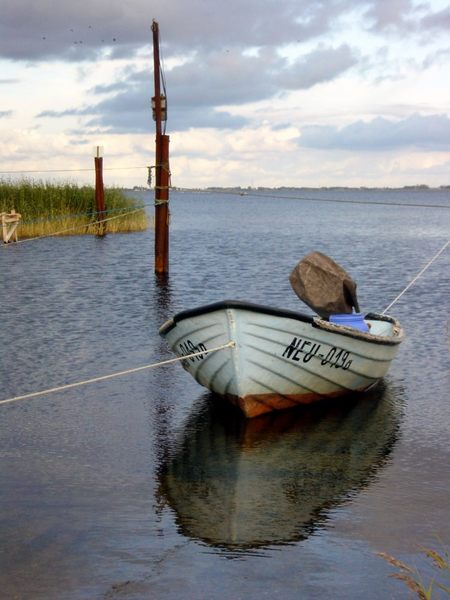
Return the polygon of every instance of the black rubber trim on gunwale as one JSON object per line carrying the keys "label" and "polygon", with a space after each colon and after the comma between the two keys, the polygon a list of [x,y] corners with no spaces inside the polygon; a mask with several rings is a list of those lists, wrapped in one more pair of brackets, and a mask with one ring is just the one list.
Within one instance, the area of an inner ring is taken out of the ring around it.
{"label": "black rubber trim on gunwale", "polygon": [[[315,327],[321,329],[319,317],[306,315],[302,313],[286,309],[280,309],[252,303],[244,301],[230,300],[225,300],[214,303],[186,310],[176,314],[174,317],[162,325],[159,330],[160,335],[165,335],[175,327],[177,323],[183,320],[216,311],[230,309],[242,309],[274,316],[284,317],[308,323]],[[402,340],[402,336],[388,337],[374,335],[354,329],[346,327],[339,331],[334,330],[332,333],[377,344],[390,346],[399,344]],[[389,322],[395,326],[399,326],[398,322],[392,317],[375,313],[368,313],[365,318]]]}
{"label": "black rubber trim on gunwale", "polygon": [[286,309],[280,309],[238,300],[225,300],[214,303],[186,310],[176,314],[172,319],[163,325],[160,329],[160,333],[163,335],[169,331],[179,322],[183,320],[216,311],[230,309],[240,309],[275,316],[285,317],[305,322],[312,324],[314,321],[314,317]]}

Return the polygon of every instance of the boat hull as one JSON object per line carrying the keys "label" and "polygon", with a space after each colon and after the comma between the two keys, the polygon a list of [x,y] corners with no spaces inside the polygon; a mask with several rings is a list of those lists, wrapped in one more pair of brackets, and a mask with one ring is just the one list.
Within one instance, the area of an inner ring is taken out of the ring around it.
{"label": "boat hull", "polygon": [[[332,324],[324,320],[299,313],[235,301],[225,301],[180,313],[161,327],[160,332],[174,352],[180,357],[200,353],[182,361],[182,365],[201,385],[231,401],[248,417],[310,403],[325,398],[333,398],[368,389],[385,375],[404,335],[400,326],[393,318],[371,314],[366,319],[370,326],[370,334],[355,329]],[[234,346],[208,353],[211,349],[224,345],[232,341]]]}

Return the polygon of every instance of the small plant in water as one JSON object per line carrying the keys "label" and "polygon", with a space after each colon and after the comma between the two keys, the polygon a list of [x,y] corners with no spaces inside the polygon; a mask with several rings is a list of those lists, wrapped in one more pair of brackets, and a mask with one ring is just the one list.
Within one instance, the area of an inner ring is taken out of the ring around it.
{"label": "small plant in water", "polygon": [[421,600],[436,600],[443,597],[439,592],[444,592],[446,597],[450,595],[450,564],[448,551],[444,551],[440,554],[434,550],[424,548],[423,552],[431,561],[435,573],[426,585],[425,585],[419,572],[408,565],[385,552],[378,552],[377,555],[393,566],[397,568],[397,572],[390,576],[404,582],[411,591]]}

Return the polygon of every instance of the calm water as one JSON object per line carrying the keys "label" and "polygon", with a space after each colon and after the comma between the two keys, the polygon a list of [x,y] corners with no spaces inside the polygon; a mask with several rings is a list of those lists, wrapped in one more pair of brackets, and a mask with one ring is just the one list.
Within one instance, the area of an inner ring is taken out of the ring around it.
{"label": "calm water", "polygon": [[[448,249],[390,311],[403,323],[407,337],[383,384],[370,394],[335,406],[327,404],[247,422],[200,388],[177,364],[0,407],[0,598],[21,600],[140,599],[187,599],[250,600],[258,598],[408,598],[407,588],[388,576],[393,570],[375,554],[383,550],[418,567],[426,577],[428,567],[419,546],[441,547],[449,541],[449,497],[450,261]],[[0,249],[1,323],[0,399],[155,362],[170,356],[157,328],[177,310],[228,298],[303,310],[287,279],[295,263],[312,249],[327,253],[345,267],[357,281],[361,310],[383,310],[450,237],[450,191],[282,191],[278,198],[209,194],[173,193],[171,200],[171,270],[169,282],[158,281],[153,274],[153,230],[141,234],[40,240]],[[422,207],[323,203],[297,197],[429,205]]]}

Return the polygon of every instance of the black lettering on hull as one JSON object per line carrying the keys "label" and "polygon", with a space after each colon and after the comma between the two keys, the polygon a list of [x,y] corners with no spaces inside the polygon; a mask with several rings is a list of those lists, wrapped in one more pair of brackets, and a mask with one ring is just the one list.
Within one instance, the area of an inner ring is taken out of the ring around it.
{"label": "black lettering on hull", "polygon": [[207,350],[206,346],[202,343],[195,345],[189,338],[184,342],[180,343],[179,348],[179,354],[182,356],[188,356],[190,357],[181,363],[186,365],[188,360],[194,363],[197,361],[203,360],[204,356],[203,354],[197,354],[197,356],[190,356],[192,354],[205,352]]}
{"label": "black lettering on hull", "polygon": [[307,340],[303,340],[300,338],[294,337],[291,343],[285,347],[281,356],[297,362],[307,363],[313,358],[319,359],[322,367],[326,366],[348,370],[352,363],[350,352],[336,347],[332,347],[324,349],[320,343],[313,343]]}

